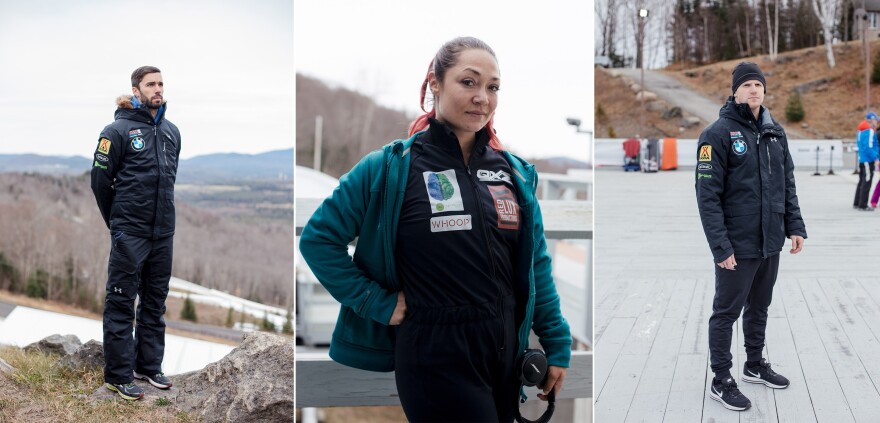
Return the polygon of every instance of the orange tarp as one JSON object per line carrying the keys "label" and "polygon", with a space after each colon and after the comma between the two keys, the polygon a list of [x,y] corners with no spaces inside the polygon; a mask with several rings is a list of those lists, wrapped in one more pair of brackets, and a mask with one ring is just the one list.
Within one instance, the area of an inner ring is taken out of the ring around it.
{"label": "orange tarp", "polygon": [[662,143],[661,162],[660,170],[673,170],[677,169],[677,139],[673,138],[664,138]]}

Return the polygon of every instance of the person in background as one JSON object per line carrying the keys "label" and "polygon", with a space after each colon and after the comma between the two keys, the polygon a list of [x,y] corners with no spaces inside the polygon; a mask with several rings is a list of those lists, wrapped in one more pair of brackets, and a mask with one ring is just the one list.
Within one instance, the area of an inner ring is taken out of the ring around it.
{"label": "person in background", "polygon": [[[880,163],[878,160],[878,148],[876,134],[875,132],[877,124],[876,115],[871,111],[862,122],[858,125],[857,142],[859,162],[859,181],[857,185],[854,200],[853,207],[861,211],[874,211],[874,207],[868,207],[868,198],[875,170]],[[875,199],[872,203],[876,203]]]}

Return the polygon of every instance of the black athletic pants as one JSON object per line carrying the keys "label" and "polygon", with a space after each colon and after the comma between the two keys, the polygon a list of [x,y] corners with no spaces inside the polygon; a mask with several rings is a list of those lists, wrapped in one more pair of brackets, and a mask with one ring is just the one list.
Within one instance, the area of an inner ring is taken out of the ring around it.
{"label": "black athletic pants", "polygon": [[[859,181],[857,187],[853,206],[861,208],[866,208],[868,205],[868,200],[874,174],[875,168],[873,161],[868,163],[859,163]],[[867,164],[870,172],[866,171],[866,164]]]}
{"label": "black athletic pants", "polygon": [[[136,237],[117,231],[112,236],[103,320],[103,344],[105,360],[104,377],[106,383],[121,384],[131,382],[133,378],[132,370],[139,373],[151,375],[161,372],[164,350],[165,323],[163,316],[166,310],[165,301],[168,295],[172,264],[173,236],[155,240]],[[139,299],[136,317],[134,307],[136,295]],[[136,329],[133,337],[132,326],[136,319]]]}
{"label": "black athletic pants", "polygon": [[405,319],[398,330],[395,351],[395,376],[400,400],[408,420],[412,422],[512,422],[515,408],[518,404],[520,386],[514,369],[517,341],[515,328],[513,296],[505,297],[504,306],[499,302],[455,307],[417,308],[408,306]]}
{"label": "black athletic pants", "polygon": [[711,369],[716,375],[727,372],[732,366],[731,346],[733,325],[742,311],[742,326],[745,348],[748,362],[761,360],[764,343],[768,311],[777,275],[779,262],[779,253],[764,259],[737,259],[736,270],[728,270],[715,266],[715,295],[713,303],[713,313],[709,321],[709,343],[711,359]]}

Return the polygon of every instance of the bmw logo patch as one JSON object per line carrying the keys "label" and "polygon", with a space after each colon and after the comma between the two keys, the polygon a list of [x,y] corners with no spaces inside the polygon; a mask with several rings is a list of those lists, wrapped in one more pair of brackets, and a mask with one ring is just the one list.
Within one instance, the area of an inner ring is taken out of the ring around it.
{"label": "bmw logo patch", "polygon": [[132,139],[131,144],[132,148],[136,151],[141,151],[145,147],[145,143],[143,139],[144,138],[138,137]]}
{"label": "bmw logo patch", "polygon": [[745,142],[741,139],[739,139],[733,142],[733,150],[737,155],[741,155],[745,154],[747,150],[747,146]]}

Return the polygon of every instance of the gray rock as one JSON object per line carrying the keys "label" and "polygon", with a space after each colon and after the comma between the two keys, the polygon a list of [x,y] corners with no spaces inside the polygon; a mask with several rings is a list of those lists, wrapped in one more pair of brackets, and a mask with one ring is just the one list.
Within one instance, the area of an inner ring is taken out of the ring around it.
{"label": "gray rock", "polygon": [[210,364],[201,370],[177,376],[174,380],[172,403],[183,411],[196,413],[200,419],[207,421],[232,421],[241,422],[264,421],[290,421],[294,412],[294,344],[292,340],[269,333],[256,332],[247,335],[242,344],[218,362]]}
{"label": "gray rock", "polygon": [[4,373],[9,374],[15,373],[17,370],[2,359],[0,359],[0,372]]}
{"label": "gray rock", "polygon": [[73,353],[83,345],[76,335],[64,335],[54,334],[40,340],[23,348],[27,352],[33,352],[38,351],[51,354],[56,354],[65,356]]}
{"label": "gray rock", "polygon": [[642,89],[640,85],[636,83],[633,83],[629,85],[630,90],[636,93],[640,92]]}
{"label": "gray rock", "polygon": [[661,101],[652,101],[646,104],[646,106],[647,110],[653,112],[666,112],[668,106],[665,102]]}
{"label": "gray rock", "polygon": [[697,117],[692,116],[684,118],[679,125],[685,128],[690,128],[694,126],[698,125],[702,122],[701,121],[698,117]]}
{"label": "gray rock", "polygon": [[665,111],[662,117],[666,120],[668,120],[676,118],[680,118],[683,116],[681,107],[675,106]]}
{"label": "gray rock", "polygon": [[64,357],[60,360],[59,365],[75,370],[99,368],[103,368],[104,364],[104,356],[102,343],[94,340],[90,340],[84,345],[80,347],[77,351],[70,355]]}
{"label": "gray rock", "polygon": [[658,99],[658,95],[654,93],[649,91],[642,91],[637,94],[636,95],[636,100],[642,101],[641,100],[644,95],[644,98],[647,103],[648,102],[653,101]]}

